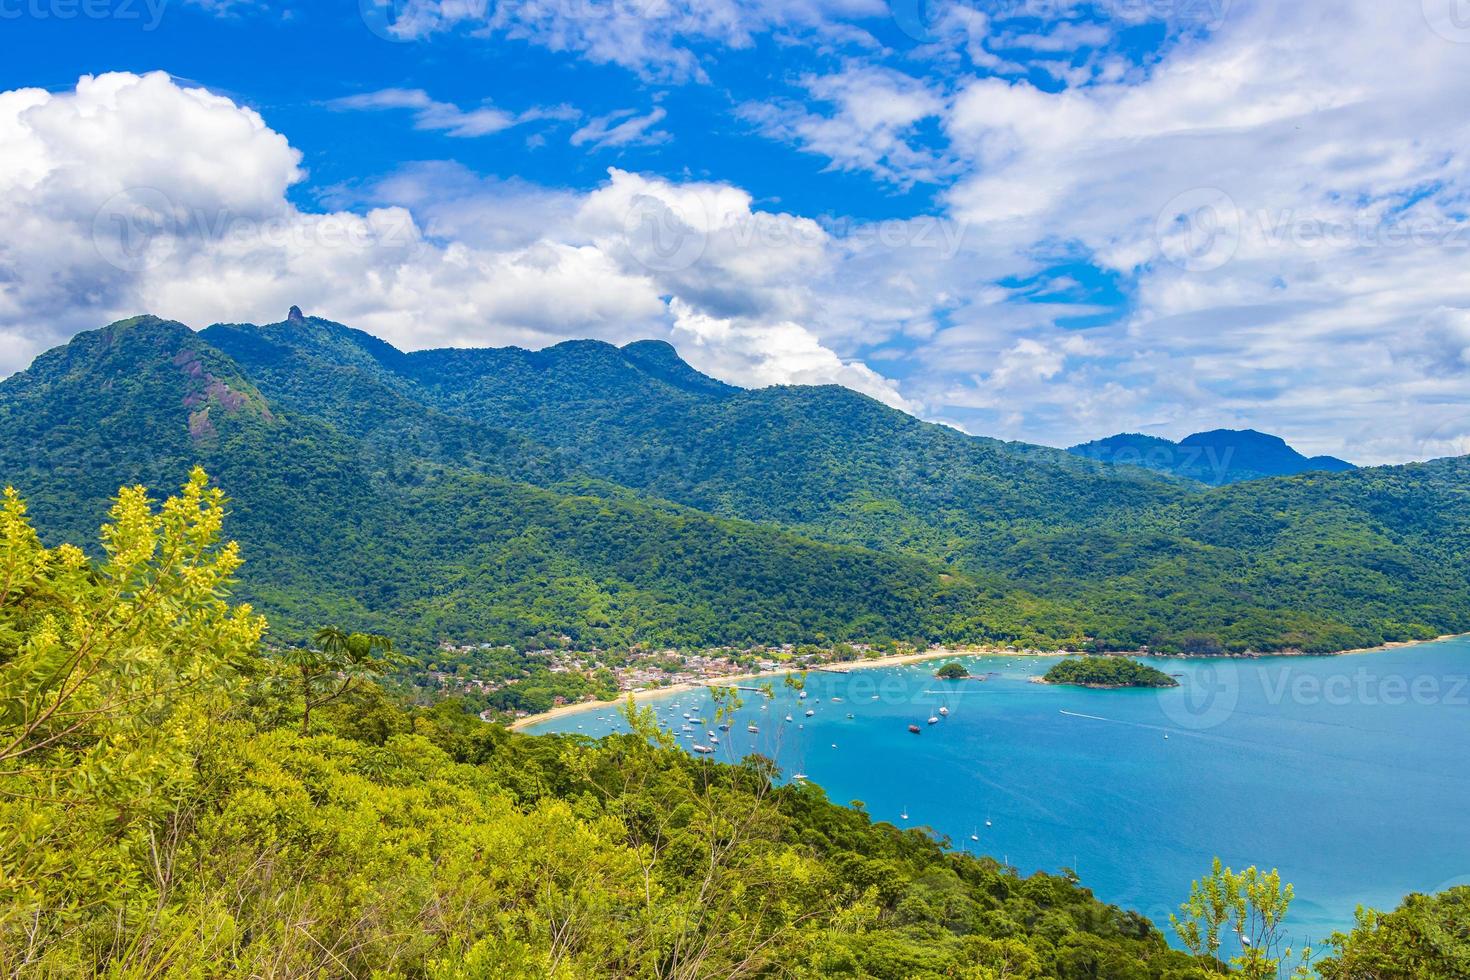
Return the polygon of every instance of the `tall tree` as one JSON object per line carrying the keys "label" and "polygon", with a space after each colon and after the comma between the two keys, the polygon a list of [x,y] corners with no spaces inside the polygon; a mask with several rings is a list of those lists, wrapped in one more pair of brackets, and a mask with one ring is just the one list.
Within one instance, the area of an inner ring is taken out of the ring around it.
{"label": "tall tree", "polygon": [[1293,964],[1293,949],[1285,945],[1284,920],[1294,896],[1293,885],[1282,884],[1278,871],[1262,872],[1253,866],[1238,874],[1215,859],[1210,874],[1192,883],[1190,897],[1180,908],[1181,916],[1170,914],[1170,921],[1183,944],[1193,955],[1204,959],[1221,972],[1229,972],[1219,958],[1224,928],[1232,930],[1242,951],[1229,962],[1247,980],[1275,980],[1285,970],[1293,980],[1305,980],[1310,974],[1311,947],[1301,950]]}
{"label": "tall tree", "polygon": [[357,632],[347,633],[334,626],[320,628],[315,636],[315,646],[311,648],[291,648],[284,658],[295,672],[303,700],[302,735],[309,735],[312,710],[343,697],[360,679],[386,674],[396,660],[391,638],[383,635]]}

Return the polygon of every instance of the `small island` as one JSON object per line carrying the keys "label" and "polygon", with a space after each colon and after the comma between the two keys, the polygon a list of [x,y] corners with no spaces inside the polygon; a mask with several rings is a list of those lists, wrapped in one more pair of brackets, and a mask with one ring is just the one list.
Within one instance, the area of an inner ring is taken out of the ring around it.
{"label": "small island", "polygon": [[961,664],[957,662],[949,662],[942,666],[935,674],[937,678],[945,680],[954,680],[965,679],[970,677],[968,670]]}
{"label": "small island", "polygon": [[1061,684],[1105,689],[1139,687],[1152,688],[1178,687],[1178,681],[1159,670],[1124,657],[1098,657],[1094,656],[1063,660],[1051,668],[1039,681],[1048,684]]}

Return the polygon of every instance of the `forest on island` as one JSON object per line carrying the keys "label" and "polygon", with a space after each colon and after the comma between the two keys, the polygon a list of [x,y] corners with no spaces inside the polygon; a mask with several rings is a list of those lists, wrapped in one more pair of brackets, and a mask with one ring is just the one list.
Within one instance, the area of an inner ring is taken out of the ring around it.
{"label": "forest on island", "polygon": [[1043,681],[1052,684],[1067,684],[1098,687],[1177,687],[1179,682],[1165,672],[1126,657],[1109,656],[1105,657],[1071,657],[1058,662],[1043,675]]}

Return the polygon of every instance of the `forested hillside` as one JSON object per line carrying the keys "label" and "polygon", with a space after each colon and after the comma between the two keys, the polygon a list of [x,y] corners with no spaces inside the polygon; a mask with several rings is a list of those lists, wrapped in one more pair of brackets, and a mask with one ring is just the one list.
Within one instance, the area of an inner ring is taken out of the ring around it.
{"label": "forested hillside", "polygon": [[[860,805],[834,806],[814,784],[783,784],[772,762],[755,755],[729,767],[683,753],[646,712],[630,711],[633,733],[601,740],[517,736],[445,703],[408,711],[323,648],[273,656],[259,646],[267,622],[229,597],[239,549],[221,543],[227,502],[198,470],[178,496],[155,508],[142,487],[120,491],[94,557],[71,546],[45,548],[13,491],[0,504],[0,924],[0,970],[8,975],[135,978],[170,976],[390,976],[450,978],[783,977],[1196,980],[1230,971],[1212,957],[1173,950],[1149,919],[1099,902],[1071,875],[1022,877],[993,860],[954,852],[922,831],[872,823]],[[1364,911],[1353,935],[1335,937],[1322,970],[1335,980],[1389,980],[1460,975],[1467,945],[1455,935],[1467,896],[1462,888],[1432,899],[1416,895],[1391,915]],[[1248,980],[1274,978],[1279,952],[1266,942],[1238,962]]]}
{"label": "forested hillside", "polygon": [[[443,638],[506,642],[566,634],[581,644],[765,642],[872,635],[918,637],[933,618],[932,605],[951,592],[938,569],[918,560],[811,542],[777,528],[720,519],[593,483],[557,492],[415,456],[367,451],[340,426],[270,406],[229,361],[180,324],[140,319],[85,335],[2,385],[0,463],[8,484],[31,489],[33,511],[72,542],[92,544],[92,525],[119,483],[166,484],[198,462],[210,467],[231,494],[232,519],[253,561],[246,592],[266,609],[279,613],[278,634],[296,638],[317,621],[349,621],[426,645]],[[533,450],[498,468],[512,472],[527,458],[534,477],[544,456]]]}
{"label": "forested hillside", "polygon": [[1200,973],[1142,917],[1103,905],[1068,879],[1037,875],[1025,880],[992,862],[949,853],[918,831],[903,832],[827,802],[816,787],[774,785],[779,774],[759,757],[730,768],[689,758],[642,718],[637,733],[595,747],[552,738],[529,739],[479,722],[452,703],[410,715],[367,684],[306,727],[293,663],[259,656],[264,620],[224,599],[239,558],[219,540],[225,501],[200,470],[177,497],[155,512],[140,489],[121,493],[95,567],[75,548],[44,549],[13,492],[0,509],[0,832],[0,969],[10,976],[143,976],[726,977],[769,975],[890,977],[1087,975],[1100,969],[1154,979]]}
{"label": "forested hillside", "polygon": [[1470,504],[1466,460],[1252,481],[1215,489],[1040,448],[981,439],[914,419],[840,387],[740,390],[698,374],[665,344],[566,343],[550,349],[400,352],[363,332],[296,315],[280,324],[215,326],[197,335],[182,325],[145,316],[81,335],[0,384],[0,479],[25,491],[50,532],[82,544],[118,484],[171,485],[201,462],[231,495],[234,526],[251,561],[241,590],[273,615],[280,636],[299,636],[321,620],[396,633],[410,649],[442,641],[534,643],[566,635],[576,646],[681,645],[898,640],[1212,652],[1290,648],[1332,650],[1470,629]]}
{"label": "forested hillside", "polygon": [[493,427],[512,429],[562,451],[577,467],[618,484],[724,516],[780,523],[844,543],[912,551],[939,558],[995,534],[1008,535],[1016,526],[1090,522],[1187,495],[1188,490],[1142,471],[1104,467],[1056,451],[971,437],[948,427],[919,421],[842,387],[778,387],[746,392],[695,373],[667,343],[641,342],[620,349],[595,341],[571,341],[538,352],[512,349],[438,350],[401,354],[367,334],[311,318],[261,327],[211,326],[201,336],[235,358],[275,399],[319,412],[322,400],[312,381],[343,372],[404,392],[444,412]]}

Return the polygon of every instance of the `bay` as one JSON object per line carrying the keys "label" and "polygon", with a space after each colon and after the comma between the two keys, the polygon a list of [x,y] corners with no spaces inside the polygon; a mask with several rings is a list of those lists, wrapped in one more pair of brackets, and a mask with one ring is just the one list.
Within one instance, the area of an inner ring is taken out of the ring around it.
{"label": "bay", "polygon": [[[957,656],[976,679],[945,682],[932,676],[943,661],[807,675],[805,701],[775,678],[773,700],[751,691],[713,757],[730,762],[753,750],[775,758],[787,778],[803,773],[834,801],[862,805],[875,819],[929,830],[959,848],[992,855],[1025,873],[1073,868],[1098,896],[1164,923],[1216,855],[1233,867],[1277,868],[1296,889],[1291,933],[1314,941],[1350,924],[1357,904],[1390,909],[1406,894],[1470,883],[1470,774],[1470,637],[1356,655],[1246,659],[1143,659],[1181,681],[1173,690],[1095,690],[1033,683],[1058,657]],[[709,719],[681,744],[707,743],[715,712],[707,690],[658,695],[649,700],[663,726],[679,732],[688,714]],[[627,729],[617,712],[603,709],[561,716],[528,729],[596,735]]]}

